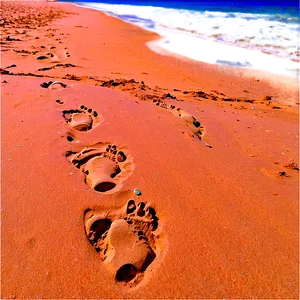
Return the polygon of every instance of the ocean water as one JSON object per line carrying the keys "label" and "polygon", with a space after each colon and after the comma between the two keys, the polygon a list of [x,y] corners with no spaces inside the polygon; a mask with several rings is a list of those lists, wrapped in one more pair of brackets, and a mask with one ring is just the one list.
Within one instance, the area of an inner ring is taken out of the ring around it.
{"label": "ocean water", "polygon": [[155,43],[149,43],[150,48],[158,52],[163,49],[197,60],[215,64],[224,64],[238,67],[259,69],[291,76],[298,76],[299,72],[300,47],[299,40],[299,6],[298,1],[291,0],[276,2],[276,0],[271,1],[261,0],[229,2],[225,1],[211,2],[206,1],[202,2],[189,0],[185,1],[175,1],[105,0],[100,2],[75,2],[79,5],[102,11],[106,13],[160,34],[164,38]]}

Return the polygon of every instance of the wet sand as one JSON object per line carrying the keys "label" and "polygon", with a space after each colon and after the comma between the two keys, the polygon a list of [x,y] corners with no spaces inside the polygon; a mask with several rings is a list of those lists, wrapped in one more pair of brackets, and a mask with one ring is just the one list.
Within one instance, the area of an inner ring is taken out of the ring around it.
{"label": "wet sand", "polygon": [[296,80],[257,71],[250,71],[206,64],[171,55],[160,55],[147,48],[146,43],[160,37],[99,12],[64,3],[34,2],[3,2],[1,23],[2,39],[1,93],[2,109],[2,221],[2,298],[31,299],[90,298],[130,298],[145,299],[168,298],[297,298],[299,293],[299,216],[298,211],[299,179],[298,92]]}

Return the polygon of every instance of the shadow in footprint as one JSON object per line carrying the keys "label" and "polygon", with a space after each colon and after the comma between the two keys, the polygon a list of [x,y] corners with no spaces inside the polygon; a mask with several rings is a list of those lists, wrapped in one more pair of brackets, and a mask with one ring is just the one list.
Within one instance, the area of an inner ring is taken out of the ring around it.
{"label": "shadow in footprint", "polygon": [[157,256],[158,246],[156,242],[157,238],[154,233],[158,226],[158,218],[154,209],[146,206],[143,202],[136,204],[134,200],[129,200],[127,204],[121,209],[107,213],[103,212],[93,211],[89,209],[85,211],[84,216],[85,231],[88,239],[109,269],[113,274],[117,282],[121,282],[132,287],[136,285],[143,279],[144,273]]}

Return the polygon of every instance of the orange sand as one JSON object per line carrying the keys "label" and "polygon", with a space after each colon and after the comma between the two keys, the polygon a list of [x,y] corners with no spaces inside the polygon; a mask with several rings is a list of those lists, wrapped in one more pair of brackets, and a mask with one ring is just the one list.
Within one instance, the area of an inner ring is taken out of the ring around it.
{"label": "orange sand", "polygon": [[[2,2],[1,88],[2,94],[2,298],[31,299],[131,298],[144,299],[169,298],[295,298],[299,297],[299,234],[298,211],[299,179],[298,92],[296,80],[261,72],[227,68],[193,61],[182,57],[163,56],[151,51],[144,43],[159,38],[154,34],[98,12],[63,3],[35,2]],[[59,83],[47,86],[49,81],[61,81],[66,87]],[[134,189],[141,191],[142,195],[135,195]],[[127,277],[129,282],[117,281]]]}

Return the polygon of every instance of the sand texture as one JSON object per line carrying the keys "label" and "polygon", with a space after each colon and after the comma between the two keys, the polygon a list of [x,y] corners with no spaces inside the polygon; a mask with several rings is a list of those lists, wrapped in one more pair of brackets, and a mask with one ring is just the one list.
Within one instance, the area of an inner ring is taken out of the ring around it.
{"label": "sand texture", "polygon": [[161,55],[149,49],[146,43],[160,37],[102,13],[65,3],[49,2],[15,2],[1,1],[1,99],[2,117],[1,262],[1,299],[167,299],[180,298],[187,299],[216,298],[297,299],[299,295],[299,143],[298,83],[296,79],[261,72],[207,64],[172,55]]}

